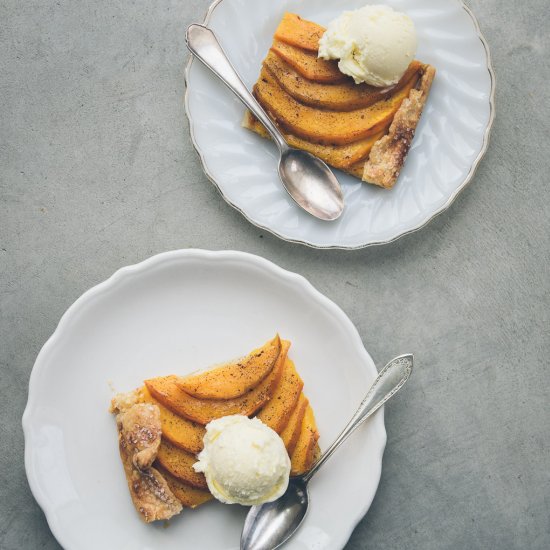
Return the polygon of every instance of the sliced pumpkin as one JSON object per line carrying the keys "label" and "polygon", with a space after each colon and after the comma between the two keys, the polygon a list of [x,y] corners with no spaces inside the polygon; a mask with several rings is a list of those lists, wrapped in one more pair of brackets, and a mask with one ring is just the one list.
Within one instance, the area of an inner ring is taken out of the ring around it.
{"label": "sliced pumpkin", "polygon": [[[383,128],[380,132],[361,140],[347,145],[337,146],[330,146],[314,143],[285,132],[281,127],[280,129],[289,145],[309,152],[320,158],[333,167],[346,170],[351,166],[361,161],[361,168],[359,172],[361,178],[364,162],[367,158],[373,146],[387,131],[388,126]],[[257,133],[264,138],[270,139],[270,135],[261,123],[247,110],[243,122],[243,126]]]}
{"label": "sliced pumpkin", "polygon": [[311,51],[317,52],[319,45],[319,41],[326,29],[322,26],[310,21],[303,19],[297,14],[286,12],[281,21],[274,34],[275,38],[291,45]]}
{"label": "sliced pumpkin", "polygon": [[259,80],[254,87],[254,94],[256,98],[273,119],[290,133],[309,141],[331,145],[335,144],[339,145],[348,144],[373,135],[379,132],[390,123],[402,102],[407,96],[418,80],[416,74],[405,87],[388,99],[380,101],[369,107],[348,112],[325,111],[303,105],[295,100],[280,87],[275,78],[263,67]]}
{"label": "sliced pumpkin", "polygon": [[338,111],[350,111],[370,106],[379,101],[387,98],[405,86],[416,73],[420,73],[422,66],[420,62],[415,60],[410,65],[398,83],[393,86],[382,88],[373,87],[366,84],[355,84],[351,78],[344,83],[328,85],[307,80],[297,72],[294,68],[273,52],[269,52],[263,64],[286,92],[299,102],[313,107]]}
{"label": "sliced pumpkin", "polygon": [[207,489],[207,484],[203,473],[195,472],[192,466],[197,462],[196,456],[173,445],[168,441],[163,439],[159,447],[156,460],[161,467],[173,476],[182,481],[194,487],[202,489]]}
{"label": "sliced pumpkin", "polygon": [[294,450],[291,456],[291,469],[290,476],[304,474],[312,467],[315,454],[315,448],[319,437],[313,411],[310,405],[308,405],[305,412],[299,437]]}
{"label": "sliced pumpkin", "polygon": [[195,398],[210,399],[232,399],[243,395],[256,386],[269,374],[273,368],[281,350],[281,341],[278,334],[273,339],[239,360],[227,363],[219,367],[180,379],[179,387]]}
{"label": "sliced pumpkin", "polygon": [[303,393],[301,393],[298,401],[290,416],[288,423],[280,434],[280,436],[284,443],[290,457],[293,452],[300,434],[303,418],[307,407],[309,403],[307,399]]}
{"label": "sliced pumpkin", "polygon": [[278,40],[274,40],[272,45],[271,50],[285,61],[304,77],[314,82],[331,83],[343,82],[349,78],[339,70],[337,62],[333,60],[326,60],[318,58],[316,53],[301,49]]}
{"label": "sliced pumpkin", "polygon": [[176,446],[181,448],[190,453],[195,454],[199,453],[203,447],[203,439],[205,432],[204,426],[177,415],[163,405],[158,400],[154,399],[146,387],[142,387],[140,391],[143,401],[157,405],[159,407],[161,420],[162,436]]}
{"label": "sliced pumpkin", "polygon": [[212,420],[228,415],[239,414],[248,416],[252,415],[268,402],[274,392],[282,373],[286,355],[282,350],[271,373],[256,387],[243,396],[228,400],[207,400],[194,398],[179,387],[180,378],[174,375],[146,380],[145,383],[151,395],[174,413],[200,424],[205,425]]}
{"label": "sliced pumpkin", "polygon": [[260,420],[279,434],[283,431],[300,396],[303,386],[303,382],[296,370],[294,362],[287,357],[281,378],[272,397],[260,411],[257,416]]}
{"label": "sliced pumpkin", "polygon": [[170,489],[176,498],[181,502],[182,506],[190,508],[195,508],[208,501],[213,499],[212,494],[207,490],[197,488],[190,485],[173,476],[165,469],[159,466],[159,471],[166,481]]}

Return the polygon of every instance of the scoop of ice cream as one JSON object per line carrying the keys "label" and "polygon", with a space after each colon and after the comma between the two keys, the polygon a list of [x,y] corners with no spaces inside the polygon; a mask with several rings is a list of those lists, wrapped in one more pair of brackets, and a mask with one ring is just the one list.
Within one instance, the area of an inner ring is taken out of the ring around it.
{"label": "scoop of ice cream", "polygon": [[369,5],[353,11],[347,11],[331,22],[319,42],[319,57],[326,59],[339,59],[338,68],[345,74],[353,77],[356,83],[365,82],[373,86],[382,87],[397,83],[414,57],[417,45],[416,32],[413,22],[406,14],[394,11],[391,7],[380,5]]}
{"label": "scoop of ice cream", "polygon": [[211,421],[206,427],[206,433],[204,437],[204,449],[198,456],[199,461],[193,466],[196,471],[204,473],[209,489],[216,499],[228,504],[235,503],[246,505],[255,505],[276,500],[285,492],[288,485],[290,470],[290,460],[283,442],[277,433],[256,418],[252,419],[239,415],[232,415]]}

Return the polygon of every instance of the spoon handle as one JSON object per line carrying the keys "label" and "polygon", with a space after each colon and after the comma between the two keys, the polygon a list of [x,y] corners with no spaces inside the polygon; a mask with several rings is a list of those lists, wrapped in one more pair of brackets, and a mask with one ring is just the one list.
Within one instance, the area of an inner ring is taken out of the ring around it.
{"label": "spoon handle", "polygon": [[244,84],[222,48],[212,30],[205,26],[193,24],[188,27],[186,34],[186,41],[188,49],[226,85],[244,104],[265,127],[269,132],[281,151],[285,151],[288,146],[283,136]]}
{"label": "spoon handle", "polygon": [[325,462],[348,437],[359,426],[376,411],[400,389],[407,381],[412,371],[413,365],[413,357],[410,353],[395,358],[391,361],[381,370],[358,409],[348,424],[330,447],[325,452],[308,473],[303,476],[304,481],[307,483]]}

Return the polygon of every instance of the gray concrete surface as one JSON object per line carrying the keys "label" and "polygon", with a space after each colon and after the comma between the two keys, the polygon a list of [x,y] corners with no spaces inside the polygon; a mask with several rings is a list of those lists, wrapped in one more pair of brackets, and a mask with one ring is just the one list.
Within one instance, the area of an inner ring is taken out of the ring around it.
{"label": "gray concrete surface", "polygon": [[301,274],[345,309],[357,326],[368,349],[379,364],[402,350],[415,350],[419,365],[407,390],[387,410],[388,443],[380,487],[370,511],[353,534],[347,549],[545,549],[550,547],[550,413],[549,400],[550,306],[549,107],[549,16],[547,0],[475,0],[470,3],[492,48],[497,79],[497,114],[491,146],[474,181],[450,209],[422,231],[388,246],[351,253],[317,251],[285,243],[255,228],[225,204],[203,174],[190,143],[182,105],[185,25],[201,19],[209,0],[146,1],[1,0],[0,5],[0,158],[1,176],[0,235],[0,548],[7,550],[59,548],[29,490],[23,466],[23,438],[20,421],[27,397],[27,384],[35,356],[67,307],[85,290],[108,277],[116,269],[162,251],[178,248],[238,249],[258,254]]}

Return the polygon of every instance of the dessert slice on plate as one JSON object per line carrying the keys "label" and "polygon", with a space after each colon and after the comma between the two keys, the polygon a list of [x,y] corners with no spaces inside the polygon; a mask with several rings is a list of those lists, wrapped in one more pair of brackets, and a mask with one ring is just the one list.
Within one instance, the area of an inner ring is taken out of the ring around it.
{"label": "dessert slice on plate", "polygon": [[[393,187],[403,166],[435,74],[435,68],[413,59],[389,78],[386,73],[383,78],[373,73],[366,76],[366,81],[358,82],[361,67],[354,66],[358,51],[354,51],[350,61],[343,58],[339,61],[319,57],[320,41],[325,43],[323,50],[324,57],[331,55],[331,48],[325,46],[335,32],[342,32],[343,23],[335,22],[336,30],[330,27],[324,39],[326,29],[295,14],[286,13],[275,32],[273,44],[264,60],[259,78],[253,91],[256,98],[282,132],[291,146],[309,151],[331,165],[365,181],[386,188]],[[246,112],[242,125],[264,137],[269,137],[267,131],[250,112]],[[404,34],[408,32],[407,22],[401,23],[400,15],[384,7],[381,21],[388,17],[388,28],[404,25]],[[373,11],[374,5],[357,11]],[[391,73],[382,66],[379,72]],[[370,77],[378,85],[369,84]],[[355,77],[348,76],[343,70]]]}
{"label": "dessert slice on plate", "polygon": [[[302,390],[304,384],[288,354],[291,343],[276,336],[244,357],[209,370],[183,377],[172,375],[146,380],[144,386],[128,393],[114,396],[110,410],[117,415],[121,456],[131,496],[137,510],[145,522],[168,519],[185,508],[196,508],[215,497],[225,502],[250,504],[275,498],[287,488],[288,476],[307,472],[317,459],[320,451],[317,443],[319,436],[312,409]],[[235,487],[235,479],[241,480],[245,487]],[[223,437],[222,450],[216,448]],[[276,483],[269,475],[277,473]]]}

